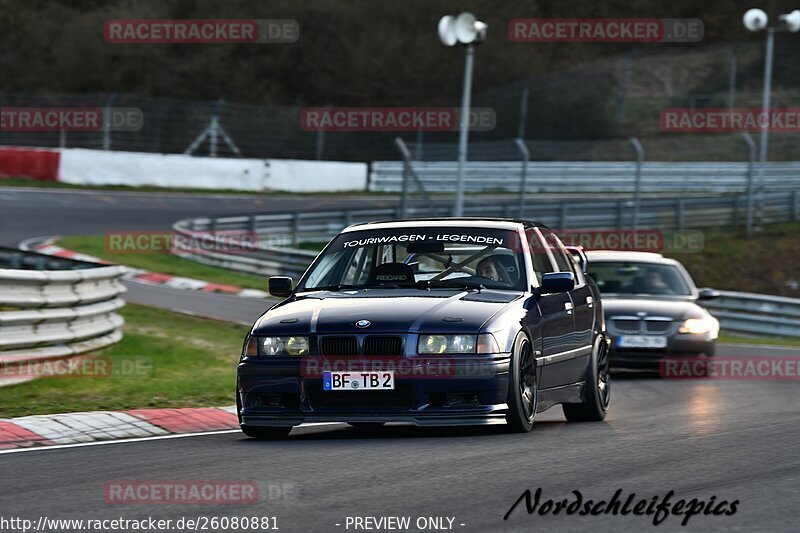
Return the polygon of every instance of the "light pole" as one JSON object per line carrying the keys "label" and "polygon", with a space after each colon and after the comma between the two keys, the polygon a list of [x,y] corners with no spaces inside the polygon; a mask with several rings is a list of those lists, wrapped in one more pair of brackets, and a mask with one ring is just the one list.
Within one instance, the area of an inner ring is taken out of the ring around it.
{"label": "light pole", "polygon": [[463,215],[463,204],[465,173],[465,166],[467,157],[468,141],[469,117],[471,96],[472,74],[474,58],[474,45],[483,41],[486,35],[487,25],[483,22],[478,20],[470,13],[466,12],[456,16],[448,15],[441,18],[438,25],[439,37],[443,44],[450,47],[459,44],[466,45],[466,55],[459,129],[458,156],[458,171],[456,195],[452,216],[459,217]]}
{"label": "light pole", "polygon": [[774,36],[776,31],[797,32],[800,28],[800,10],[794,10],[790,14],[779,15],[780,27],[768,27],[768,15],[762,10],[754,8],[747,11],[743,17],[744,26],[751,32],[758,32],[766,29],[767,34],[762,102],[762,112],[760,117],[761,127],[759,142],[759,170],[758,185],[759,207],[762,207],[762,198],[765,176],[765,168],[767,156],[769,126],[771,121],[770,114],[771,82],[773,66]]}

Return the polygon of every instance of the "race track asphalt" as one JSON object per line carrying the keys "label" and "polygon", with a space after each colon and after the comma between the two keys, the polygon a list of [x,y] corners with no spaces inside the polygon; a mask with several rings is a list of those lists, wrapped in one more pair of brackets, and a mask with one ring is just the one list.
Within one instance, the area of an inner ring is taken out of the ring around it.
{"label": "race track asphalt", "polygon": [[[0,456],[0,507],[4,514],[29,518],[159,518],[176,520],[182,516],[278,516],[280,532],[345,531],[346,516],[455,516],[455,531],[695,531],[796,531],[800,469],[800,426],[797,415],[800,389],[797,382],[755,382],[708,380],[619,379],[614,382],[612,407],[605,422],[566,424],[559,407],[541,414],[530,434],[499,434],[483,429],[421,429],[396,425],[375,433],[338,425],[296,428],[287,441],[269,442],[250,440],[238,432],[182,438],[14,453]],[[623,499],[632,493],[646,500],[675,490],[674,499],[739,500],[734,516],[695,516],[682,528],[681,517],[669,516],[655,529],[650,516],[528,515],[521,504],[505,522],[502,518],[524,490],[542,488],[542,499],[576,498],[571,491],[580,491],[585,499],[608,499],[620,488]],[[175,505],[153,504],[122,505],[105,502],[103,486],[116,480],[224,480],[260,483],[261,500],[254,504]],[[788,355],[794,352],[772,349],[771,354]],[[280,499],[270,486],[284,488]],[[763,355],[765,349],[749,349]]]}
{"label": "race track asphalt", "polygon": [[[263,442],[247,439],[240,432],[7,453],[0,450],[0,517],[84,519],[277,516],[280,532],[346,531],[347,517],[385,516],[452,517],[455,531],[760,531],[796,531],[800,505],[800,384],[796,381],[667,380],[622,376],[613,381],[612,405],[607,420],[601,423],[566,424],[559,406],[540,415],[531,434],[514,435],[481,429],[420,429],[394,425],[374,433],[337,424],[296,428],[286,441]],[[81,194],[57,192],[16,192],[0,188],[0,243],[14,246],[23,238],[60,233],[100,233],[112,229],[162,229],[184,216],[253,211],[255,203],[267,209],[308,206],[308,199],[281,199],[277,197],[212,199],[183,195],[167,198],[136,193]],[[739,501],[733,516],[698,515],[682,526],[682,517],[670,516],[654,527],[653,516],[594,516],[526,514],[523,503],[506,520],[502,518],[524,491],[542,489],[542,500],[576,499],[572,491],[580,491],[584,499],[607,500],[617,491],[646,500],[674,491],[672,500]],[[262,489],[258,503],[246,505],[114,504],[104,500],[104,486],[117,480],[220,480],[258,482]],[[250,324],[271,302],[129,284],[128,300]],[[763,356],[798,357],[798,349],[721,345],[718,356]],[[319,202],[352,202],[357,200],[318,198]]]}

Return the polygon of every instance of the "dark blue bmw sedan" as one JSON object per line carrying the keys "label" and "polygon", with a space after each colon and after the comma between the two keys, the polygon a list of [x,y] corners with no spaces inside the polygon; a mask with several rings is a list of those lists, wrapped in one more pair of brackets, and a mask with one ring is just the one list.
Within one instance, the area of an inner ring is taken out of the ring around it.
{"label": "dark blue bmw sedan", "polygon": [[288,435],[292,427],[306,422],[344,422],[356,426],[376,427],[391,421],[425,426],[505,424],[509,431],[530,432],[536,413],[560,404],[568,421],[595,421],[604,419],[609,404],[608,345],[599,293],[593,281],[584,274],[586,262],[575,259],[551,230],[538,223],[514,220],[450,218],[362,224],[346,228],[325,247],[296,285],[288,277],[270,277],[270,294],[285,298],[257,320],[245,340],[237,375],[237,407],[242,432],[254,438],[276,438]]}

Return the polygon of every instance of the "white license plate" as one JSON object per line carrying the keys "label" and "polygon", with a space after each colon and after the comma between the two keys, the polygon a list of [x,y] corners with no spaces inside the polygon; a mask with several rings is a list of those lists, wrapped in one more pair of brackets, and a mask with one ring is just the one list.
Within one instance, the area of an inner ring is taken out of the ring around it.
{"label": "white license plate", "polygon": [[327,371],[323,373],[323,390],[329,391],[344,390],[394,390],[394,371],[367,372],[349,371]]}
{"label": "white license plate", "polygon": [[622,336],[618,337],[617,342],[618,347],[623,348],[665,348],[667,345],[667,337],[663,336],[647,336],[641,335],[639,336]]}

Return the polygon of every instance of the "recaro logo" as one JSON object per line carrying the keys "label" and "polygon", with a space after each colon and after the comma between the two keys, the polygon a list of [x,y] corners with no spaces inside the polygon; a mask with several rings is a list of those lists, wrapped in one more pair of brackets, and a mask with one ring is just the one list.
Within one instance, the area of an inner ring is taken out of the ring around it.
{"label": "recaro logo", "polygon": [[390,275],[386,274],[388,275],[378,275],[377,274],[376,279],[380,281],[406,280],[408,276],[401,274]]}

